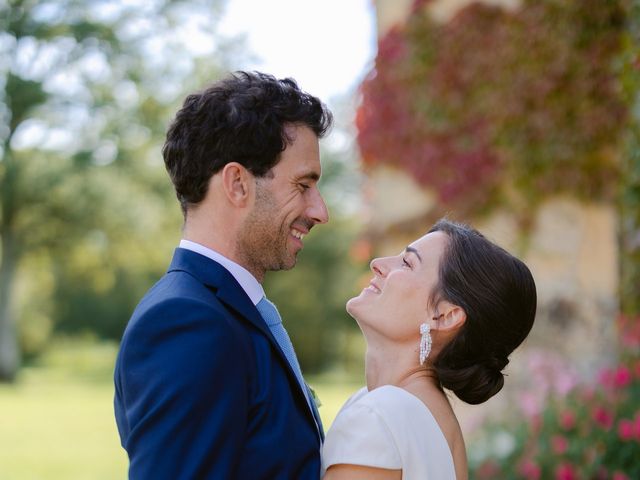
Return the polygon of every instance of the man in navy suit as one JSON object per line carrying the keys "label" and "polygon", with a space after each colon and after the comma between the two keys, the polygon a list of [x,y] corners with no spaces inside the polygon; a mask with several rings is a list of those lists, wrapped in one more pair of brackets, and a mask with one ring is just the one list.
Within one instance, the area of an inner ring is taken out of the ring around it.
{"label": "man in navy suit", "polygon": [[320,449],[323,438],[322,425],[276,308],[265,298],[261,283],[266,272],[293,268],[304,239],[314,225],[328,222],[328,212],[317,186],[321,174],[318,141],[331,125],[332,115],[320,100],[300,90],[292,79],[279,80],[263,73],[236,72],[197,94],[188,96],[168,131],[162,154],[185,218],[183,237],[167,272],[139,303],[125,330],[115,368],[115,414],[121,441],[130,458],[129,476],[133,479],[318,479],[320,472]]}

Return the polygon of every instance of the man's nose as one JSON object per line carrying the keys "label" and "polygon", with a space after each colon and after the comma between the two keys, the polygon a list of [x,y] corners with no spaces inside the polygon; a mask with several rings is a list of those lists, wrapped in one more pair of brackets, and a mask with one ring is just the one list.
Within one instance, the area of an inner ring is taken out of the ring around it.
{"label": "man's nose", "polygon": [[316,187],[314,190],[314,194],[311,199],[307,212],[307,215],[316,223],[324,224],[328,222],[329,218],[328,210],[324,200],[319,190]]}

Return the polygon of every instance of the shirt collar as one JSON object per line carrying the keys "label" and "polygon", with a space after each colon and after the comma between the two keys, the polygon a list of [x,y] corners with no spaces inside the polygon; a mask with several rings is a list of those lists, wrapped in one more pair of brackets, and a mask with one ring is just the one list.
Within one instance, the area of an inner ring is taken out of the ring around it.
{"label": "shirt collar", "polygon": [[179,244],[179,248],[186,249],[202,255],[222,265],[236,280],[255,305],[265,296],[263,287],[251,273],[243,267],[219,253],[198,243],[186,239],[182,239]]}

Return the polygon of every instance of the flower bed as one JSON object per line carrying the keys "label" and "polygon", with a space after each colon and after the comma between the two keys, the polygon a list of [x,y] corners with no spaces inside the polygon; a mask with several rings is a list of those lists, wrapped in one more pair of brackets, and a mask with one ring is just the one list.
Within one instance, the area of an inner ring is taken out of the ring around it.
{"label": "flower bed", "polygon": [[489,453],[472,465],[471,479],[532,479],[579,480],[583,479],[606,480],[634,480],[640,478],[640,318],[621,316],[618,323],[620,331],[620,360],[615,366],[602,370],[589,382],[574,383],[571,373],[560,384],[553,380],[542,385],[546,398],[542,404],[537,403],[542,397],[530,398],[522,403],[523,420],[514,425],[488,425],[488,443],[503,444],[503,448],[488,448]]}

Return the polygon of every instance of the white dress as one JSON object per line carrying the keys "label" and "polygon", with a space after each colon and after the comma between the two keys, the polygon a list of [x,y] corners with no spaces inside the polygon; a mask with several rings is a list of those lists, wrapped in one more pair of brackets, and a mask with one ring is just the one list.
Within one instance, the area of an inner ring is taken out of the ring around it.
{"label": "white dress", "polygon": [[405,390],[388,384],[370,392],[365,388],[361,389],[350,398],[340,410],[326,436],[322,452],[322,474],[333,464],[349,464],[390,469],[402,469],[402,480],[456,480],[452,455],[443,433],[427,406],[419,399]]}

